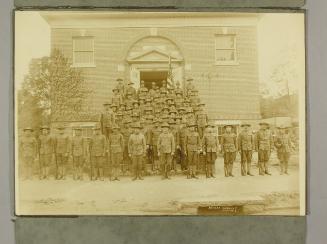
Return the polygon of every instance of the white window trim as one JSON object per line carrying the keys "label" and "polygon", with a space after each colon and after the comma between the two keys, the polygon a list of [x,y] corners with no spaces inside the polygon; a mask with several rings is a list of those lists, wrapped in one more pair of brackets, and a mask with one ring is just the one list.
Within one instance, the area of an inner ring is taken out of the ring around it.
{"label": "white window trim", "polygon": [[[237,52],[237,41],[236,34],[216,34],[215,37],[215,65],[219,65],[221,66],[225,65],[228,66],[239,65],[238,57]],[[232,48],[221,48],[217,47],[217,37],[219,37],[220,36],[233,36],[234,38],[234,47]],[[234,50],[234,60],[230,61],[231,60],[223,61],[217,61],[216,50]]]}
{"label": "white window trim", "polygon": [[[71,67],[78,68],[92,68],[96,67],[95,60],[95,54],[94,41],[94,37],[92,36],[74,36],[72,39],[72,44],[73,50],[72,48],[73,56],[72,54],[73,60]],[[75,40],[79,38],[84,38],[82,37],[86,37],[91,39],[92,41],[92,63],[76,63],[75,60]]]}

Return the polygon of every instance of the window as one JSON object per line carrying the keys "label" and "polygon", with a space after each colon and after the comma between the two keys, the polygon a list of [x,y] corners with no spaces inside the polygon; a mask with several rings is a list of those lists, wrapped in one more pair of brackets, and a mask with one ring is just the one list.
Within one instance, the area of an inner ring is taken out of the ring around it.
{"label": "window", "polygon": [[232,34],[217,34],[215,37],[215,61],[216,65],[235,65],[239,63],[237,63],[236,42],[236,35]]}
{"label": "window", "polygon": [[89,36],[85,36],[81,37],[73,37],[73,66],[76,67],[95,67],[94,58],[94,38]]}

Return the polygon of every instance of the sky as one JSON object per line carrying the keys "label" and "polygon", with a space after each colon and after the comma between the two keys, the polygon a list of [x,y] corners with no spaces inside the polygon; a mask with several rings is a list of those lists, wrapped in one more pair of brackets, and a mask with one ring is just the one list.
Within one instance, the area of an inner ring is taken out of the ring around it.
{"label": "sky", "polygon": [[[296,90],[299,83],[299,79],[304,79],[305,75],[304,60],[305,55],[304,50],[304,19],[303,14],[272,14],[262,14],[259,20],[257,29],[258,33],[258,46],[259,80],[262,83],[267,83],[271,90],[277,89],[271,85],[270,78],[275,67],[290,60],[295,74],[291,78],[289,86],[291,90]],[[16,16],[15,20],[16,24],[15,35],[15,81],[18,88],[28,71],[29,63],[32,58],[38,58],[49,55],[50,51],[50,28],[46,21],[40,16],[38,12],[20,12]]]}

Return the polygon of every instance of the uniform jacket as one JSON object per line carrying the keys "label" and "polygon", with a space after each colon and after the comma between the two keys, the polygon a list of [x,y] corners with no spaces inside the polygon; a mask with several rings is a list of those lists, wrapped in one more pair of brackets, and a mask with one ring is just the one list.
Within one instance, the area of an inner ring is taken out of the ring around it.
{"label": "uniform jacket", "polygon": [[275,141],[275,145],[278,151],[278,153],[287,153],[291,152],[292,144],[291,138],[289,134],[282,134],[277,136]]}
{"label": "uniform jacket", "polygon": [[90,155],[93,156],[104,156],[106,152],[107,147],[107,143],[106,138],[104,135],[100,134],[98,135],[93,135],[91,138],[89,147]]}
{"label": "uniform jacket", "polygon": [[253,136],[251,132],[241,132],[238,137],[238,149],[241,150],[253,150],[255,149],[254,140]]}
{"label": "uniform jacket", "polygon": [[207,115],[204,111],[201,111],[197,113],[196,117],[197,125],[200,127],[205,127],[207,123],[208,118]]}
{"label": "uniform jacket", "polygon": [[151,134],[151,145],[157,145],[158,139],[161,133],[162,133],[162,129],[158,126],[159,127],[154,127],[151,132],[152,136]]}
{"label": "uniform jacket", "polygon": [[219,143],[217,134],[214,132],[208,132],[204,134],[202,141],[203,151],[206,152],[218,152],[219,148]]}
{"label": "uniform jacket", "polygon": [[182,126],[179,131],[179,136],[180,138],[179,143],[180,141],[180,145],[184,150],[185,146],[185,142],[186,136],[188,132],[188,128],[186,126]]}
{"label": "uniform jacket", "polygon": [[105,128],[109,126],[110,127],[115,121],[115,116],[113,112],[112,111],[108,112],[110,111],[105,111],[101,116],[100,121],[102,125],[102,128]]}
{"label": "uniform jacket", "polygon": [[112,133],[109,138],[108,141],[109,152],[112,153],[119,153],[123,152],[124,148],[124,144],[125,144],[123,135],[120,133]]}
{"label": "uniform jacket", "polygon": [[20,148],[21,155],[24,157],[36,157],[36,156],[38,152],[38,144],[36,138],[35,139],[32,135],[31,137],[23,136],[21,140],[19,150]]}
{"label": "uniform jacket", "polygon": [[163,153],[173,153],[175,150],[175,141],[174,137],[172,133],[168,132],[169,133],[161,133],[159,136],[157,144],[157,148],[158,152]]}
{"label": "uniform jacket", "polygon": [[73,136],[71,140],[71,145],[70,143],[71,149],[70,147],[70,152],[72,156],[83,156],[87,155],[87,143],[86,139],[82,136]]}
{"label": "uniform jacket", "polygon": [[128,146],[128,150],[129,154],[134,155],[144,155],[146,152],[146,140],[143,134],[139,133],[141,134],[135,135],[137,134],[133,134],[129,137]]}
{"label": "uniform jacket", "polygon": [[65,154],[69,152],[70,147],[69,143],[70,143],[69,137],[65,135],[56,135],[58,136],[54,137],[54,145],[55,153],[58,154]]}
{"label": "uniform jacket", "polygon": [[187,132],[185,140],[185,151],[199,151],[201,148],[201,143],[199,135],[199,133],[194,131],[191,131]]}
{"label": "uniform jacket", "polygon": [[116,106],[120,106],[122,103],[122,96],[119,94],[113,94],[112,101],[112,103],[118,105]]}
{"label": "uniform jacket", "polygon": [[273,138],[270,131],[268,130],[259,130],[256,135],[255,140],[256,151],[257,150],[271,150],[272,148],[273,142]]}
{"label": "uniform jacket", "polygon": [[126,89],[126,94],[130,92],[131,93],[133,98],[136,98],[136,89],[134,87],[130,86],[129,85]]}
{"label": "uniform jacket", "polygon": [[39,147],[38,145],[39,150],[39,154],[43,155],[44,154],[50,154],[54,153],[54,142],[53,138],[49,135],[40,135],[39,138]]}
{"label": "uniform jacket", "polygon": [[237,139],[235,134],[233,133],[226,133],[224,134],[223,134],[221,139],[222,149],[224,153],[227,152],[235,152],[237,149]]}

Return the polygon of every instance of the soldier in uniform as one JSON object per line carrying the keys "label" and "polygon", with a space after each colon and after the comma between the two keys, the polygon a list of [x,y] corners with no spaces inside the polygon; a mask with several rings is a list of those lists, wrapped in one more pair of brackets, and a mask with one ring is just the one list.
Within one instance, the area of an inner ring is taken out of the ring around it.
{"label": "soldier in uniform", "polygon": [[86,139],[82,136],[82,129],[80,128],[74,128],[75,134],[72,138],[70,147],[71,145],[70,153],[73,160],[73,179],[76,180],[83,180],[83,170],[84,162],[86,162],[88,156],[87,143]]}
{"label": "soldier in uniform", "polygon": [[252,133],[249,129],[252,126],[249,124],[242,124],[241,126],[244,130],[239,134],[238,139],[238,149],[240,153],[241,157],[241,175],[244,176],[248,175],[253,176],[251,173],[251,170],[252,152],[255,148],[254,143],[254,139]]}
{"label": "soldier in uniform", "polygon": [[131,97],[134,99],[138,98],[137,97],[136,90],[133,86],[134,83],[130,81],[128,84],[127,88],[126,89],[126,94],[131,94]]}
{"label": "soldier in uniform", "polygon": [[39,147],[38,145],[39,150],[39,154],[40,172],[40,179],[48,179],[49,175],[49,168],[50,164],[54,161],[55,157],[54,150],[54,141],[50,134],[50,129],[48,126],[45,126],[41,127],[41,133],[42,133],[39,137]]}
{"label": "soldier in uniform", "polygon": [[111,103],[104,103],[103,106],[104,104],[105,111],[101,114],[100,121],[102,129],[102,133],[108,138],[110,134],[110,128],[112,124],[113,124],[115,120],[115,116],[113,112],[112,111],[111,107]]}
{"label": "soldier in uniform", "polygon": [[279,134],[276,138],[275,142],[275,146],[277,149],[277,155],[280,162],[280,173],[281,175],[286,174],[288,174],[288,164],[292,147],[293,147],[293,143],[292,143],[290,135],[287,130],[289,128],[285,127],[280,127],[280,131],[281,130]]}
{"label": "soldier in uniform", "polygon": [[183,170],[187,170],[187,160],[185,148],[186,148],[185,142],[187,133],[188,131],[187,124],[186,120],[182,120],[181,125],[179,131],[179,135],[180,139],[179,140],[181,151],[181,169]]}
{"label": "soldier in uniform", "polygon": [[195,88],[192,82],[193,82],[193,79],[192,78],[188,78],[187,80],[186,89],[186,95],[188,96],[190,95],[192,90]]}
{"label": "soldier in uniform", "polygon": [[65,128],[63,127],[58,127],[59,133],[55,138],[54,136],[54,144],[56,163],[56,178],[57,180],[61,179],[65,179],[66,173],[66,168],[68,160],[69,152],[69,142],[70,144],[69,138],[65,133]]}
{"label": "soldier in uniform", "polygon": [[196,167],[198,162],[198,158],[201,148],[201,143],[199,135],[197,131],[196,130],[196,125],[195,123],[191,123],[187,126],[189,127],[185,140],[185,147],[184,151],[187,157],[188,165],[188,172],[187,177],[188,179],[193,178],[198,178],[196,175]]}
{"label": "soldier in uniform", "polygon": [[162,176],[162,179],[170,179],[169,173],[171,168],[172,159],[174,154],[175,148],[175,140],[173,135],[169,130],[169,126],[167,123],[163,123],[162,128],[162,132],[159,136],[157,144],[158,154],[158,155],[160,159]]}
{"label": "soldier in uniform", "polygon": [[198,128],[198,131],[201,139],[203,136],[204,130],[206,126],[208,121],[208,117],[206,112],[204,111],[203,106],[206,104],[202,103],[199,103],[198,106],[199,110],[196,114],[196,120]]}
{"label": "soldier in uniform", "polygon": [[96,179],[104,180],[104,164],[105,158],[107,151],[107,140],[105,136],[100,133],[100,128],[97,126],[94,130],[94,135],[91,137],[90,142],[89,148],[91,161],[91,180],[98,180]]}
{"label": "soldier in uniform", "polygon": [[149,91],[149,95],[152,99],[153,97],[154,99],[155,95],[159,95],[159,89],[154,81],[153,83],[152,81],[151,85],[151,89]]}
{"label": "soldier in uniform", "polygon": [[132,160],[134,175],[133,181],[138,179],[143,180],[141,173],[142,173],[143,160],[146,152],[146,141],[144,136],[141,132],[141,127],[139,123],[135,123],[133,126],[134,130],[134,132],[130,137],[128,143],[128,150],[129,156]]}
{"label": "soldier in uniform", "polygon": [[225,127],[224,125],[225,131],[225,132],[222,136],[221,141],[222,149],[224,156],[224,165],[225,177],[231,176],[234,177],[233,172],[232,174],[233,168],[233,164],[236,156],[237,146],[237,140],[236,136],[232,131],[232,126],[230,125],[226,125]]}
{"label": "soldier in uniform", "polygon": [[216,132],[214,123],[210,122],[207,126],[207,130],[204,134],[202,141],[203,153],[206,159],[206,177],[209,178],[211,177],[214,178],[215,166],[215,161],[217,157],[217,153],[219,150],[219,144],[217,132]]}
{"label": "soldier in uniform", "polygon": [[114,87],[112,91],[113,91],[112,104],[117,106],[118,108],[122,103],[122,96],[119,92],[119,88],[118,87]]}
{"label": "soldier in uniform", "polygon": [[260,175],[264,176],[265,174],[270,175],[271,175],[268,168],[269,168],[268,164],[273,143],[273,139],[271,134],[269,130],[269,124],[265,122],[261,122],[260,124],[259,122],[260,128],[260,129],[257,133],[255,139],[255,143],[256,149],[258,152],[259,176]]}
{"label": "soldier in uniform", "polygon": [[158,151],[157,147],[159,135],[162,133],[162,130],[160,126],[161,121],[158,119],[157,118],[154,122],[154,126],[151,131],[151,147],[153,162],[154,160],[153,167],[153,171],[158,172],[159,170],[159,162]]}
{"label": "soldier in uniform", "polygon": [[123,159],[124,143],[124,139],[123,135],[119,132],[119,126],[115,124],[112,128],[113,131],[108,141],[109,154],[111,158],[111,175],[113,180],[119,180],[118,176],[119,174],[119,168],[121,163]]}
{"label": "soldier in uniform", "polygon": [[116,86],[121,97],[125,96],[124,95],[124,87],[123,80],[124,79],[118,78],[115,80],[118,82],[117,86]]}
{"label": "soldier in uniform", "polygon": [[148,89],[146,88],[143,80],[141,80],[140,83],[140,87],[138,91],[138,98],[145,98],[147,97]]}
{"label": "soldier in uniform", "polygon": [[130,171],[131,162],[131,158],[129,157],[128,148],[128,142],[130,137],[133,132],[133,130],[131,126],[132,122],[132,120],[131,119],[127,119],[125,122],[125,124],[122,130],[122,132],[124,139],[124,149],[123,158],[122,171],[124,175],[127,172],[125,171]]}
{"label": "soldier in uniform", "polygon": [[183,97],[183,90],[184,89],[180,88],[180,83],[178,80],[175,85],[176,85],[175,92],[176,96],[177,94],[181,94],[181,97]]}
{"label": "soldier in uniform", "polygon": [[173,156],[171,162],[171,171],[172,169],[175,173],[177,169],[176,165],[177,163],[177,157],[176,152],[178,147],[179,150],[179,131],[176,126],[176,123],[174,117],[171,117],[169,121],[170,131],[174,138],[174,142],[175,147],[173,149]]}
{"label": "soldier in uniform", "polygon": [[33,175],[33,169],[34,163],[38,158],[38,144],[36,139],[33,135],[33,129],[29,127],[28,128],[24,128],[24,134],[20,142],[20,146],[19,148],[22,161],[21,165],[24,173],[24,179],[32,179]]}

